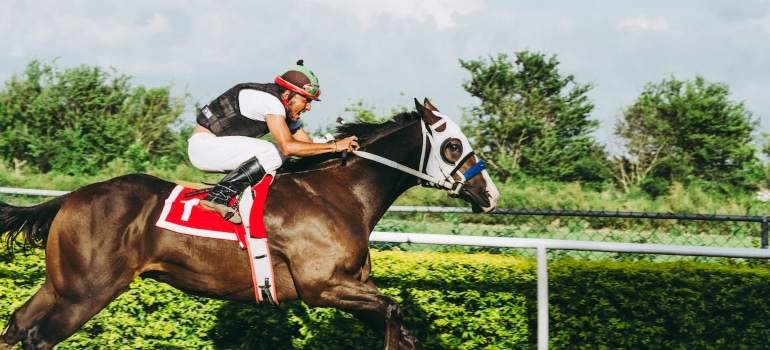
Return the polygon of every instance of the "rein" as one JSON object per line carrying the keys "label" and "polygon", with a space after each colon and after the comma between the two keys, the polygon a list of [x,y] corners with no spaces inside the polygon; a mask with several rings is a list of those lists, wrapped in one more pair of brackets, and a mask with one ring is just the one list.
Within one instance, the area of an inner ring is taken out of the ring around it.
{"label": "rein", "polygon": [[439,179],[435,177],[413,169],[386,158],[364,151],[353,151],[353,153],[363,158],[368,159],[415,176],[430,183],[435,184],[439,187],[452,191],[455,187],[454,183],[460,183],[452,178],[450,183],[447,181]]}

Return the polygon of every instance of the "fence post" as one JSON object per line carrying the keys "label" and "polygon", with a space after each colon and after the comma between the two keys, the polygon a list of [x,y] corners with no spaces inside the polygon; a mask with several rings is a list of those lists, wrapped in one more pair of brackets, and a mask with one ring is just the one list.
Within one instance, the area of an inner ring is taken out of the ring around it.
{"label": "fence post", "polygon": [[538,309],[537,320],[538,325],[537,334],[538,350],[547,350],[549,341],[549,317],[548,290],[547,253],[546,246],[542,244],[537,246],[537,305]]}
{"label": "fence post", "polygon": [[763,249],[767,249],[768,247],[768,221],[766,213],[763,213],[762,217],[761,226],[761,248]]}

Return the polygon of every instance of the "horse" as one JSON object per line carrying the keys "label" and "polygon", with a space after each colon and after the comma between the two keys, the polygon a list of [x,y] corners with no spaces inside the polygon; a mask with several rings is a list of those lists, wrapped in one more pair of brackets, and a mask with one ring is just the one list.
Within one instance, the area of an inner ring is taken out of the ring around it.
{"label": "horse", "polygon": [[[474,153],[467,138],[456,124],[425,99],[422,104],[415,98],[416,110],[397,114],[384,123],[347,123],[337,126],[338,137],[358,135],[361,148],[343,159],[340,153],[320,155],[286,163],[276,174],[265,203],[264,224],[268,233],[278,301],[301,300],[311,307],[332,307],[348,312],[384,336],[384,350],[411,350],[424,348],[403,324],[403,313],[396,300],[380,292],[370,278],[369,236],[375,225],[399,196],[410,187],[421,185],[443,189],[469,203],[476,214],[494,210],[499,193],[480,159]],[[254,284],[245,251],[232,242],[183,235],[157,227],[154,223],[175,184],[146,174],[128,174],[88,185],[35,206],[19,207],[0,202],[0,238],[5,235],[3,247],[12,251],[14,244],[45,249],[45,279],[39,290],[21,307],[12,314],[0,337],[0,350],[9,349],[20,341],[23,349],[49,349],[66,339],[123,292],[136,277],[152,278],[194,295],[233,301],[254,301]]]}

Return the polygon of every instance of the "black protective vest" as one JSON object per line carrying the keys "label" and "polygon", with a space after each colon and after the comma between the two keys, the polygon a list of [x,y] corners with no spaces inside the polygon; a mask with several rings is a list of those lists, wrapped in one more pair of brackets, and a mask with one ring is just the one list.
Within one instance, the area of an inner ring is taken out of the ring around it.
{"label": "black protective vest", "polygon": [[[255,83],[240,83],[229,89],[218,97],[202,108],[196,119],[197,123],[208,129],[217,136],[238,136],[259,137],[263,136],[269,132],[266,122],[251,119],[241,114],[238,99],[240,91],[244,89],[252,89],[262,91],[270,94],[281,100],[280,94],[281,90],[279,85],[272,83],[263,84]],[[296,130],[291,130],[292,134]]]}

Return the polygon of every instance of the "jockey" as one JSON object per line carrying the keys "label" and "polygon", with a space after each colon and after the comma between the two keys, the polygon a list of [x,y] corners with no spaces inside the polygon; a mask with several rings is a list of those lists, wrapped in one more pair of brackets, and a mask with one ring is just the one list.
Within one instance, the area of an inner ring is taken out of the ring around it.
{"label": "jockey", "polygon": [[[300,114],[311,110],[311,102],[320,100],[320,88],[317,77],[312,71],[303,66],[303,61],[299,60],[297,64],[286,68],[275,78],[274,83],[241,83],[231,88],[202,108],[196,119],[197,123],[188,142],[188,155],[191,163],[198,169],[209,172],[229,172],[209,193],[200,203],[203,208],[215,211],[233,223],[241,223],[241,216],[230,204],[231,199],[261,180],[265,174],[275,171],[291,156],[300,157],[358,149],[357,136],[352,136],[327,143],[315,143],[304,130],[300,121]],[[259,138],[269,133],[273,135],[275,144]]]}

